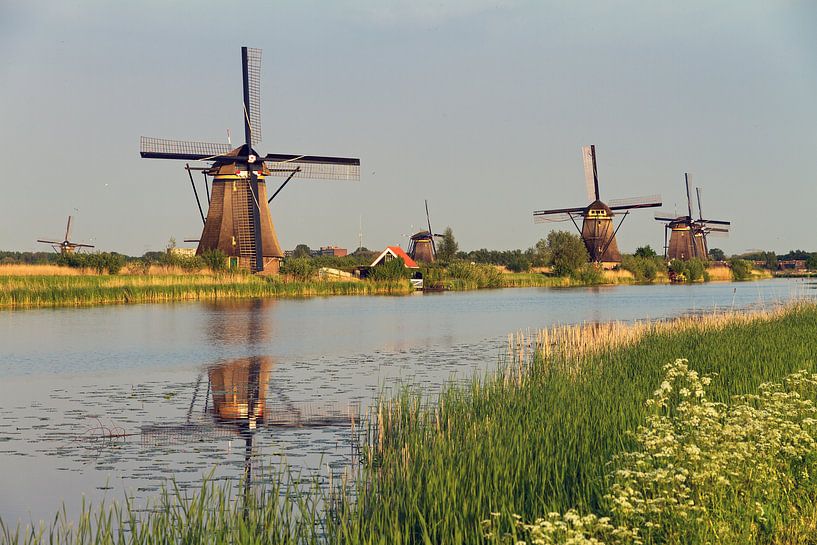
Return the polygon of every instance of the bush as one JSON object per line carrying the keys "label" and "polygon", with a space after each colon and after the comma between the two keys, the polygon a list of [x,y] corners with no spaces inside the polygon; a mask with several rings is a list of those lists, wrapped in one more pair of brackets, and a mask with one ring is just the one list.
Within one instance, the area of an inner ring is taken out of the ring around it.
{"label": "bush", "polygon": [[686,261],[675,259],[670,262],[669,269],[675,275],[676,279],[682,280],[689,283],[701,281],[708,281],[709,276],[706,270],[706,265],[704,261],[698,258],[694,258]]}
{"label": "bush", "polygon": [[661,257],[648,257],[635,255],[633,256],[625,255],[622,259],[621,267],[625,270],[630,271],[638,282],[653,282],[657,277],[659,272],[666,272],[666,265]]}
{"label": "bush", "polygon": [[108,274],[115,275],[120,272],[125,263],[125,256],[114,252],[97,252],[88,254],[74,253],[61,255],[58,260],[58,264],[65,265],[74,268],[85,268],[95,270],[98,274],[102,274],[107,271]]}
{"label": "bush", "polygon": [[505,266],[511,271],[517,273],[528,272],[531,267],[531,261],[526,255],[523,254],[516,256]]}
{"label": "bush", "polygon": [[597,285],[603,283],[604,279],[603,273],[601,267],[597,265],[588,263],[575,270],[570,277],[584,285]]}
{"label": "bush", "polygon": [[502,275],[493,265],[477,264],[473,264],[462,261],[457,261],[450,264],[447,271],[450,278],[469,284],[479,288],[497,288],[502,286]]}
{"label": "bush", "polygon": [[218,272],[227,268],[227,256],[222,250],[217,249],[203,251],[200,257],[211,271]]}
{"label": "bush", "polygon": [[280,272],[294,277],[295,278],[302,281],[307,281],[314,275],[317,270],[315,263],[310,258],[302,257],[292,257],[284,260],[280,268]]}
{"label": "bush", "polygon": [[736,259],[731,259],[729,263],[731,268],[732,278],[735,281],[743,281],[751,279],[751,271],[752,267],[750,262],[746,260],[735,258]]}

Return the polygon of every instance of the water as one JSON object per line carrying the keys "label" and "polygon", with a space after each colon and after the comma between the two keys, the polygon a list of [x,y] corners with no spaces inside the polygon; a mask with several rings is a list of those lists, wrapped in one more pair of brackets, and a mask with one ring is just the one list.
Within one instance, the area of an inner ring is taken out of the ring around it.
{"label": "water", "polygon": [[[205,474],[234,479],[241,477],[246,469],[284,460],[293,467],[322,475],[345,468],[355,455],[345,414],[357,404],[366,405],[378,392],[407,382],[432,393],[449,378],[466,378],[495,366],[509,333],[561,323],[658,318],[718,308],[744,308],[814,294],[813,285],[799,280],[771,280],[762,282],[558,289],[514,289],[392,297],[350,297],[122,306],[79,309],[0,312],[0,516],[7,522],[49,519],[65,500],[69,513],[76,513],[82,494],[92,501],[154,496],[163,479],[173,475],[182,486],[195,486]],[[290,427],[294,421],[321,426]]]}

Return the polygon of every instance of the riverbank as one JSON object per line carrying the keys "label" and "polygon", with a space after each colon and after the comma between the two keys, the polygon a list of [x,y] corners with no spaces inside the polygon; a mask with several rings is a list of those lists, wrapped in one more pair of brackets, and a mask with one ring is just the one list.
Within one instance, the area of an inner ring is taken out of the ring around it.
{"label": "riverbank", "polygon": [[[53,266],[15,266],[0,268],[0,309],[75,307],[95,305],[258,298],[288,298],[340,295],[407,295],[415,292],[407,279],[385,280],[299,280],[284,276],[262,276],[234,273],[186,272],[173,268],[158,268],[150,274],[100,274],[95,271]],[[492,266],[476,266],[464,265],[457,268],[457,275],[441,275],[436,271],[426,279],[427,285],[457,291],[481,289],[547,287],[578,287],[670,283],[667,275],[659,274],[650,282],[640,282],[627,270],[610,270],[588,277],[562,277],[533,272],[525,273],[501,272]],[[712,276],[712,281],[729,281],[726,274]],[[753,281],[770,277],[753,273]]]}
{"label": "riverbank", "polygon": [[[76,543],[78,526],[88,542],[113,542],[121,536],[144,543],[194,540],[195,536],[220,536],[214,543],[268,538],[280,543],[424,543],[481,542],[488,531],[496,538],[507,532],[530,538],[532,530],[517,526],[513,514],[528,522],[575,509],[583,515],[609,516],[632,527],[632,519],[622,520],[614,506],[617,464],[629,453],[649,464],[663,459],[650,453],[638,426],[658,426],[662,408],[644,403],[660,392],[672,393],[675,413],[686,395],[740,408],[733,395],[757,393],[761,382],[780,382],[801,368],[813,373],[817,359],[817,307],[813,304],[796,304],[772,311],[696,316],[660,322],[557,327],[528,336],[511,336],[504,370],[447,389],[438,398],[430,399],[412,390],[376,404],[360,432],[360,463],[348,480],[333,483],[331,497],[316,483],[301,494],[286,490],[287,475],[274,476],[253,495],[245,511],[241,501],[231,501],[227,485],[209,483],[195,497],[177,498],[172,491],[151,510],[89,509],[80,526],[56,523],[57,542]],[[665,535],[654,529],[646,543],[761,542],[798,542],[796,533],[816,511],[806,501],[817,489],[798,475],[804,467],[812,476],[814,453],[795,464],[787,474],[770,473],[780,484],[768,489],[786,493],[761,496],[754,474],[737,474],[727,486],[697,478],[694,449],[673,451],[673,461],[686,469],[694,501],[708,502],[715,491],[721,503],[701,503],[709,512],[698,515],[708,524],[686,524],[691,534]],[[728,444],[705,445],[694,443],[710,460],[733,453]],[[779,425],[772,430],[779,437],[797,431],[797,448],[806,443],[801,428]],[[700,398],[688,370],[715,374],[709,384],[700,383]],[[734,512],[730,497],[744,497],[749,503],[744,511]],[[760,431],[749,423],[768,421],[747,412],[746,426],[754,435]],[[21,533],[20,542],[44,542],[51,538],[47,529],[40,539]],[[663,516],[664,527],[686,532],[676,521]],[[801,399],[813,399],[815,388],[804,388]],[[706,429],[711,432],[736,433],[734,427]],[[646,533],[650,520],[646,515],[639,528]],[[6,529],[5,540],[14,543],[13,530]],[[733,468],[748,468],[732,457]],[[655,502],[674,500],[657,495]],[[122,524],[131,533],[119,534]]]}
{"label": "riverbank", "polygon": [[239,274],[214,275],[210,274],[158,275],[95,275],[88,274],[69,276],[0,276],[0,308],[42,308],[134,303],[148,303],[272,297],[296,297],[342,295],[404,295],[413,292],[407,281],[287,281],[279,277],[267,277]]}

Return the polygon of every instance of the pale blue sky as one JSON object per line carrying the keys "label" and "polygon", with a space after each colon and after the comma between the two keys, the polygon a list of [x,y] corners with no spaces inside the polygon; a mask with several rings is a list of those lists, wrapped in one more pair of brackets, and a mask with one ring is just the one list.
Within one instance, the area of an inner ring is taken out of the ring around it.
{"label": "pale blue sky", "polygon": [[[235,8],[224,2],[0,1],[0,148],[4,157],[3,198],[0,202],[0,249],[36,249],[35,238],[61,234],[67,214],[76,215],[75,239],[94,242],[101,249],[136,254],[163,247],[169,238],[197,238],[202,226],[186,174],[180,162],[139,159],[139,135],[224,142],[227,127],[241,135],[240,45],[263,48],[262,111],[265,138],[258,151],[360,156],[363,176],[360,182],[293,181],[275,201],[271,211],[283,246],[335,244],[355,248],[361,214],[366,247],[407,242],[401,235],[424,223],[423,199],[429,199],[435,231],[451,225],[463,249],[529,247],[555,226],[533,225],[533,209],[585,205],[580,147],[596,144],[603,199],[662,193],[667,210],[684,207],[683,174],[687,170],[704,190],[705,215],[734,221],[731,238],[711,241],[730,253],[752,248],[817,248],[812,225],[817,192],[817,8],[807,1],[635,2],[428,1],[242,2]],[[664,239],[662,227],[648,210],[631,214],[618,235],[624,252],[646,243],[658,248]]]}

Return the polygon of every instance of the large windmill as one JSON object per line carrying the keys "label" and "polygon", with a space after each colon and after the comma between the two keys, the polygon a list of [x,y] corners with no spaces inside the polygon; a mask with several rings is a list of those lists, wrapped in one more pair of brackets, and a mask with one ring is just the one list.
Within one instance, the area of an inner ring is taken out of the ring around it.
{"label": "large windmill", "polygon": [[[708,260],[708,251],[707,236],[711,234],[726,235],[729,231],[730,221],[704,219],[701,204],[701,188],[696,188],[699,218],[695,220],[690,190],[689,175],[685,173],[685,183],[688,206],[688,215],[682,216],[661,212],[655,213],[655,220],[665,222],[664,253],[666,259],[688,260],[694,258]],[[666,240],[669,231],[669,241]]]}
{"label": "large windmill", "polygon": [[443,235],[434,233],[431,227],[427,199],[425,205],[428,229],[427,231],[423,230],[411,235],[409,240],[408,255],[416,261],[431,263],[435,261],[437,253],[434,237],[442,237]]}
{"label": "large windmill", "polygon": [[[204,226],[196,253],[219,249],[230,257],[230,265],[249,269],[255,272],[277,272],[283,254],[274,228],[268,205],[292,178],[304,178],[334,180],[358,180],[360,161],[356,158],[332,157],[295,154],[274,154],[260,155],[254,148],[261,140],[260,87],[261,49],[242,47],[244,144],[234,149],[228,144],[181,141],[141,137],[141,157],[147,158],[172,159],[210,163],[205,167],[192,167],[186,164]],[[209,206],[206,219],[193,180],[191,170],[203,171]],[[286,178],[271,197],[267,198],[266,178],[273,176]],[[207,185],[207,176],[212,176],[212,192]]]}
{"label": "large windmill", "polygon": [[[536,223],[572,221],[582,238],[589,254],[591,262],[612,265],[621,262],[621,257],[615,237],[624,220],[631,210],[661,206],[661,199],[659,195],[626,199],[611,200],[609,206],[600,200],[599,185],[594,145],[582,147],[587,195],[590,204],[580,207],[534,211],[533,216]],[[620,222],[615,227],[613,219],[618,211],[624,211]],[[582,218],[582,225],[580,229],[576,221],[578,218]]]}
{"label": "large windmill", "polygon": [[55,251],[62,254],[62,255],[71,254],[84,248],[94,248],[93,245],[84,244],[72,242],[70,240],[72,221],[72,216],[69,216],[63,241],[38,239],[37,242],[51,245]]}

